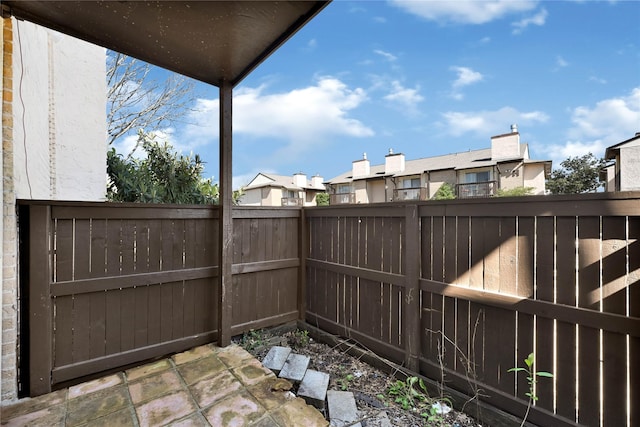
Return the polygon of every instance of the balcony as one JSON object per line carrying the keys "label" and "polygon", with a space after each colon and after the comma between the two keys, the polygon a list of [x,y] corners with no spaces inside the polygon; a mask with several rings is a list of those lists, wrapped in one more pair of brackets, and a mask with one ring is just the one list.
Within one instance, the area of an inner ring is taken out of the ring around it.
{"label": "balcony", "polygon": [[281,206],[296,207],[300,207],[304,205],[304,202],[302,198],[296,197],[284,197],[282,198],[281,199]]}
{"label": "balcony", "polygon": [[421,187],[414,187],[412,188],[402,188],[393,190],[393,201],[423,200],[428,200],[427,188]]}
{"label": "balcony", "polygon": [[482,198],[491,197],[495,195],[497,189],[497,185],[496,181],[490,181],[486,182],[473,183],[457,184],[456,187],[456,193],[457,198],[461,199],[476,198]]}
{"label": "balcony", "polygon": [[354,204],[355,202],[355,193],[341,193],[337,194],[334,194],[330,195],[330,205],[347,204]]}

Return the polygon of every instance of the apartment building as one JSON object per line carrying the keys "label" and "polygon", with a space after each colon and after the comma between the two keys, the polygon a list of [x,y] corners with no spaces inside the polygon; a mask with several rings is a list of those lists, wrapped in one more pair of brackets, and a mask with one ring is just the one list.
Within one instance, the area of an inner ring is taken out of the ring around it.
{"label": "apartment building", "polygon": [[511,132],[491,137],[491,146],[488,148],[413,160],[406,160],[404,153],[394,153],[391,149],[385,157],[384,164],[371,165],[365,153],[362,159],[353,161],[351,169],[327,181],[331,204],[360,203],[371,203],[391,201],[420,200],[430,200],[443,184],[447,183],[454,187],[458,198],[490,197],[497,194],[498,189],[506,190],[519,187],[533,187],[533,194],[545,194],[545,181],[551,172],[551,160],[530,160],[528,144],[520,142],[520,136],[516,125],[511,125]]}
{"label": "apartment building", "polygon": [[248,206],[316,206],[316,195],[326,191],[322,176],[315,175],[309,181],[304,173],[297,173],[292,176],[285,176],[267,173],[258,173],[254,179],[245,187],[243,187],[243,193],[238,204]]}

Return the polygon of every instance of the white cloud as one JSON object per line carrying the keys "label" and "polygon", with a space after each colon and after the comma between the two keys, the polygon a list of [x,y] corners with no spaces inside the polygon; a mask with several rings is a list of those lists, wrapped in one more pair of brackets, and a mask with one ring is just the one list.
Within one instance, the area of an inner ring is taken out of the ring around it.
{"label": "white cloud", "polygon": [[545,24],[548,13],[546,9],[542,9],[533,15],[522,19],[522,20],[512,23],[512,25],[514,28],[512,32],[514,34],[519,34],[523,32],[528,26],[533,25],[542,26]]}
{"label": "white cloud", "polygon": [[417,113],[417,105],[424,100],[423,96],[419,94],[419,86],[413,89],[403,87],[399,81],[392,81],[392,91],[382,98],[386,100],[397,104],[411,114]]}
{"label": "white cloud", "polygon": [[411,13],[426,19],[439,22],[450,22],[464,24],[484,24],[504,17],[510,14],[526,12],[533,10],[537,7],[539,1],[527,0],[520,1],[506,0],[489,0],[485,1],[471,0],[444,1],[391,0],[391,3]]}
{"label": "white cloud", "polygon": [[521,112],[511,107],[504,107],[498,110],[490,111],[466,112],[449,112],[443,113],[445,133],[457,137],[467,133],[473,133],[482,138],[487,138],[492,135],[507,133],[511,124],[516,123],[519,125],[532,125],[536,123],[545,123],[550,118],[544,113],[539,111],[527,112]]}
{"label": "white cloud", "polygon": [[556,63],[557,67],[562,68],[567,67],[569,64],[564,58],[558,55],[556,58]]}
{"label": "white cloud", "polygon": [[482,81],[484,77],[481,73],[473,70],[467,67],[452,66],[454,67],[450,67],[451,70],[456,72],[457,76],[456,80],[452,84],[452,90],[451,97],[457,100],[461,100],[464,97],[460,90],[464,87],[471,85],[478,82]]}
{"label": "white cloud", "polygon": [[607,84],[607,80],[605,79],[594,76],[590,76],[592,77],[589,77],[589,81],[591,81],[602,84]]}
{"label": "white cloud", "polygon": [[482,74],[467,67],[454,66],[449,69],[456,71],[458,75],[457,79],[453,82],[452,86],[455,88],[459,88],[470,85],[483,80],[483,76]]}
{"label": "white cloud", "polygon": [[[367,137],[373,135],[373,131],[359,120],[349,117],[349,112],[357,108],[367,100],[367,93],[361,88],[350,89],[344,82],[332,77],[323,77],[318,80],[316,84],[287,92],[268,94],[265,85],[256,88],[242,87],[234,91],[233,104],[233,131],[235,135],[243,135],[255,138],[268,138],[273,137],[288,141],[291,146],[302,146],[311,142],[319,143],[331,136]],[[192,148],[218,139],[218,119],[219,103],[218,99],[199,99],[189,121],[196,124],[186,125],[183,140],[189,140]]]}
{"label": "white cloud", "polygon": [[605,148],[630,138],[640,129],[640,87],[634,89],[626,96],[606,99],[598,102],[592,107],[579,106],[573,110],[571,119],[572,125],[567,132],[567,141],[563,144],[553,144],[542,148],[551,156],[554,161],[558,163],[570,156],[573,157],[591,153],[598,157],[603,156]]}
{"label": "white cloud", "polygon": [[386,52],[382,50],[377,49],[373,52],[383,57],[390,62],[393,62],[397,60],[397,56],[394,55],[388,52]]}

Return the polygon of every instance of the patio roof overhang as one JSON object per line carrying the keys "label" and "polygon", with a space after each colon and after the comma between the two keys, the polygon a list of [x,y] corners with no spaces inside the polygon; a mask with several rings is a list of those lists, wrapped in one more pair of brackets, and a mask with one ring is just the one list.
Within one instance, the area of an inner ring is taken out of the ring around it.
{"label": "patio roof overhang", "polygon": [[30,1],[9,1],[2,1],[3,16],[12,15],[107,48],[118,51],[164,68],[219,87],[226,81],[234,87],[256,67],[327,5],[328,1]]}

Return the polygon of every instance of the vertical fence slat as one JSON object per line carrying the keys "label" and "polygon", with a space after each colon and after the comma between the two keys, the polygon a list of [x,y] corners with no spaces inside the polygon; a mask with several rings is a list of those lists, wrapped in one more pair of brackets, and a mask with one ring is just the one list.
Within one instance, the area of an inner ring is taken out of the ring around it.
{"label": "vertical fence slat", "polygon": [[[628,295],[628,315],[636,318],[640,318],[640,217],[631,215],[628,219],[628,268],[629,274],[627,283]],[[629,417],[630,419],[629,426],[633,426],[640,425],[640,404],[634,404],[634,402],[640,402],[640,368],[640,363],[634,363],[634,361],[640,360],[640,337],[629,337],[629,378],[630,392],[628,399],[631,404]]]}
{"label": "vertical fence slat", "polygon": [[[29,307],[29,339],[31,351],[29,362],[30,392],[35,395],[51,392],[51,382],[50,378],[53,365],[52,343],[53,339],[50,288],[50,282],[52,278],[50,256],[49,252],[51,245],[51,212],[49,206],[29,206],[29,212],[29,263],[28,267],[29,283],[28,293]],[[41,352],[36,349],[43,349]]]}
{"label": "vertical fence slat", "polygon": [[[536,299],[541,301],[554,302],[554,275],[556,250],[554,236],[555,230],[554,217],[539,217],[537,221],[536,264],[537,292]],[[541,316],[536,316],[536,347],[530,351],[535,351],[535,370],[553,372],[554,338],[554,320]],[[553,381],[542,379],[537,383],[536,394],[539,398],[535,405],[553,412]],[[519,365],[523,364],[522,360],[518,360]],[[521,392],[521,396],[525,393]]]}
{"label": "vertical fence slat", "polygon": [[[602,307],[604,312],[625,315],[626,311],[626,294],[625,290],[626,262],[626,218],[621,217],[603,218],[602,223],[602,285],[601,292],[603,296]],[[613,332],[603,331],[603,419],[605,425],[613,425],[624,426],[626,422],[627,403],[626,398],[627,385],[626,358],[626,336]]]}
{"label": "vertical fence slat", "polygon": [[[557,357],[556,366],[553,373],[556,386],[556,412],[561,415],[572,420],[576,419],[575,401],[576,397],[576,328],[574,324],[558,321],[556,325],[556,351]],[[557,251],[559,259],[556,266],[556,303],[575,307],[576,283],[576,250],[575,246],[576,238],[576,222],[575,217],[558,217],[556,231]]]}
{"label": "vertical fence slat", "polygon": [[[600,371],[599,353],[600,349],[599,336],[599,330],[583,326],[578,326],[578,337],[579,347],[578,351],[579,413],[578,422],[589,425],[600,419],[599,375]],[[600,225],[598,217],[580,217],[578,221],[578,228],[579,246],[578,250],[579,264],[578,282],[579,286],[578,295],[578,303],[580,307],[593,309],[594,305],[589,299],[594,291],[598,290],[599,286],[600,266]]]}

